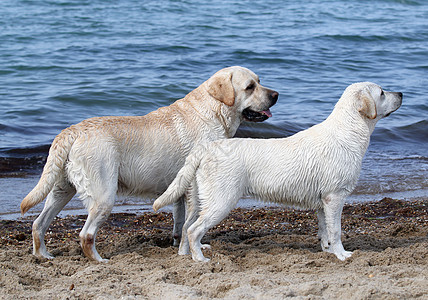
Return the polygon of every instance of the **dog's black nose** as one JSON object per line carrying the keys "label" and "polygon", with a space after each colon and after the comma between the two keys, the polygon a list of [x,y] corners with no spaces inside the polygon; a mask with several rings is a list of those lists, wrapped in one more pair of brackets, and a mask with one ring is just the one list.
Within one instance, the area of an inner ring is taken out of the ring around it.
{"label": "dog's black nose", "polygon": [[403,98],[403,93],[402,92],[398,92],[399,97],[402,98]]}
{"label": "dog's black nose", "polygon": [[275,91],[272,91],[269,95],[269,97],[272,103],[271,104],[272,107],[275,103],[276,105],[276,103],[278,99],[279,93]]}

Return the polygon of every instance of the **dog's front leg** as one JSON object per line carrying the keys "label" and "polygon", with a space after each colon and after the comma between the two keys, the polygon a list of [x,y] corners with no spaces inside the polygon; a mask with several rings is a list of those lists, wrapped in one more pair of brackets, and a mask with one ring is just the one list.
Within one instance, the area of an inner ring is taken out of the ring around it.
{"label": "dog's front leg", "polygon": [[[352,252],[346,251],[343,246],[341,240],[341,217],[345,196],[331,194],[323,198],[323,208],[328,238],[328,249],[323,249],[324,251],[334,253],[337,257],[337,258],[343,261],[344,260],[352,255]],[[325,240],[320,242],[322,242],[322,247],[325,246]]]}

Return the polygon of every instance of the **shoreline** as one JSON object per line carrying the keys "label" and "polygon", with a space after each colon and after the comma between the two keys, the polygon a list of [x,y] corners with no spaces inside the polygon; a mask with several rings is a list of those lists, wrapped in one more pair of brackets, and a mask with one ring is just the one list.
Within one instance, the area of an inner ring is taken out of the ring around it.
{"label": "shoreline", "polygon": [[334,255],[322,252],[317,237],[317,220],[314,211],[286,209],[281,207],[237,208],[225,220],[208,232],[203,241],[211,244],[212,250],[205,250],[205,255],[211,258],[211,263],[196,263],[188,256],[177,256],[177,248],[171,246],[172,215],[166,212],[141,214],[113,213],[101,228],[97,238],[97,248],[102,256],[109,259],[108,263],[94,263],[84,257],[80,248],[78,234],[85,220],[85,216],[79,215],[55,219],[46,236],[47,249],[56,257],[52,260],[34,257],[31,253],[31,219],[0,221],[2,234],[0,245],[0,291],[7,299],[44,298],[97,298],[156,299],[172,297],[176,299],[248,298],[279,299],[298,297],[305,299],[339,298],[346,295],[351,299],[376,298],[401,299],[424,299],[428,294],[428,279],[425,275],[428,263],[428,197],[410,201],[385,198],[380,201],[345,205],[342,217],[342,238],[345,249],[354,251],[353,256],[341,263]]}
{"label": "shoreline", "polygon": [[[17,200],[15,206],[0,210],[0,220],[20,220],[22,216],[19,210],[19,206],[21,201],[25,196],[37,182],[39,175],[33,175],[25,177],[31,181],[19,184],[15,183],[24,179],[14,177],[0,178],[5,184],[6,189],[0,192],[0,201],[4,201],[2,195],[6,195],[10,198]],[[345,201],[346,204],[354,204],[374,202],[380,201],[385,198],[401,199],[409,201],[415,200],[427,197],[428,193],[428,189],[413,190],[393,192],[387,192],[374,194],[352,193]],[[137,197],[130,197],[118,196],[114,207],[112,213],[122,213],[141,214],[153,212],[152,207],[153,199],[148,199]],[[88,211],[84,208],[83,203],[76,195],[57,216],[63,217],[70,215],[86,215]],[[271,203],[267,203],[246,197],[242,199],[238,202],[237,208],[243,208],[247,209],[256,208],[279,207],[285,208],[287,207],[280,204]],[[30,210],[24,217],[36,217],[42,210],[45,200],[43,202]],[[165,207],[160,211],[167,212],[172,212],[171,207]]]}

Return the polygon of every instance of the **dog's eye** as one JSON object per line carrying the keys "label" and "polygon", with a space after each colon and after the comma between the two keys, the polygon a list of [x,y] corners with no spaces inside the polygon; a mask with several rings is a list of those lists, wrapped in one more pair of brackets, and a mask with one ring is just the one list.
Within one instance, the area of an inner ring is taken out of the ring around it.
{"label": "dog's eye", "polygon": [[383,90],[381,92],[381,96],[384,96],[385,94]]}
{"label": "dog's eye", "polygon": [[254,82],[250,83],[247,87],[246,90],[253,90],[255,87],[255,83]]}

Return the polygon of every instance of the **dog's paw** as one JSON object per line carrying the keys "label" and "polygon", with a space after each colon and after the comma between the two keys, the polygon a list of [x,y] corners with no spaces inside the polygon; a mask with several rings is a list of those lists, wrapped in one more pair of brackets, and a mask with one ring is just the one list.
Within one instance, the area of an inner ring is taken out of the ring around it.
{"label": "dog's paw", "polygon": [[192,258],[194,261],[201,262],[205,262],[205,263],[210,261],[210,259],[203,256],[202,251],[200,251],[200,249],[197,251],[192,251]]}
{"label": "dog's paw", "polygon": [[53,258],[54,260],[54,256],[48,252],[46,251],[42,251],[38,252],[33,252],[33,256],[34,255],[38,257],[41,257],[52,260]]}
{"label": "dog's paw", "polygon": [[331,253],[332,251],[330,250],[330,246],[328,242],[325,242],[321,241],[321,249],[325,252],[327,252]]}
{"label": "dog's paw", "polygon": [[339,260],[343,261],[347,258],[351,257],[353,252],[349,251],[343,251],[339,253],[335,253],[335,254]]}
{"label": "dog's paw", "polygon": [[196,257],[198,258],[192,257],[194,261],[206,263],[210,261],[210,259],[202,256],[203,257]]}
{"label": "dog's paw", "polygon": [[44,257],[51,260],[55,258],[54,256],[48,253],[49,254],[43,255],[42,256]]}
{"label": "dog's paw", "polygon": [[211,246],[208,244],[201,244],[201,249],[211,249]]}

